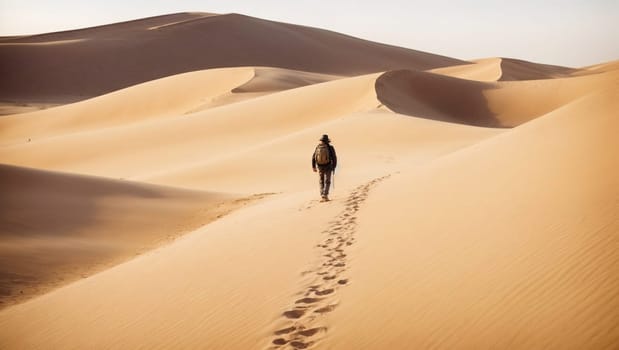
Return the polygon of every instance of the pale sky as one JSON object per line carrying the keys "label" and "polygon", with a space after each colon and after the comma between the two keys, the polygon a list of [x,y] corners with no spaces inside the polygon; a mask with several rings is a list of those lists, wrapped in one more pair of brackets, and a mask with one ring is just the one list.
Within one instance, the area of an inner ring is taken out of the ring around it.
{"label": "pale sky", "polygon": [[188,11],[223,13],[235,12],[261,18],[322,28],[366,39],[462,59],[471,59],[496,56],[517,58],[543,63],[579,67],[619,59],[619,0],[552,0],[548,1],[516,0],[474,0],[462,1],[422,0],[374,0],[370,1],[334,0],[327,1],[289,0],[166,0],[0,0],[0,35],[32,34],[80,28],[169,13]]}

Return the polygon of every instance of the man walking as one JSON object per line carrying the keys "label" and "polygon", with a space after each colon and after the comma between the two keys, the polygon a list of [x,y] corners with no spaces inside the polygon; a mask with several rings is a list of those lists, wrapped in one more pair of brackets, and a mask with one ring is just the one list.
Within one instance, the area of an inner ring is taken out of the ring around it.
{"label": "man walking", "polygon": [[328,196],[331,183],[331,174],[335,171],[337,164],[337,156],[334,147],[330,143],[330,138],[326,134],[321,137],[320,142],[313,153],[312,160],[312,167],[314,172],[316,172],[318,167],[320,190],[322,201],[329,201]]}

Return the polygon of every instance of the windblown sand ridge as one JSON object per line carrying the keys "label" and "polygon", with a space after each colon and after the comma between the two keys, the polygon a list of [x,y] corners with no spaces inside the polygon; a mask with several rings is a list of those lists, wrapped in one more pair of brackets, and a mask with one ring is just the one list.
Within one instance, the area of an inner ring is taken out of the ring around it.
{"label": "windblown sand ridge", "polygon": [[593,73],[588,68],[578,69],[542,64],[520,60],[500,57],[498,58],[489,58],[472,60],[473,64],[447,67],[433,69],[432,71],[437,73],[456,76],[468,79],[486,81],[510,81],[533,80],[539,80],[555,78],[564,78],[576,75],[587,74]]}
{"label": "windblown sand ridge", "polygon": [[471,81],[425,72],[404,70],[388,72],[379,77],[376,82],[377,97],[385,106],[398,113],[419,117],[489,127],[513,127],[541,116],[593,91],[602,90],[615,85],[619,79],[618,71],[579,77],[565,78],[540,81],[527,81],[499,83]]}
{"label": "windblown sand ridge", "polygon": [[[186,72],[211,68],[246,66],[264,66],[342,75],[357,75],[402,68],[427,69],[464,63],[455,59],[363,40],[324,30],[264,20],[237,14],[218,15],[186,14],[175,14],[107,26],[21,38],[0,39],[0,57],[3,63],[0,67],[0,101],[32,102],[77,101],[155,79]],[[56,45],[39,45],[45,41],[63,42]],[[38,44],[23,45],[30,42]]]}
{"label": "windblown sand ridge", "polygon": [[[75,31],[3,40],[0,51],[36,61],[59,54],[89,53],[76,71],[88,71],[82,86],[55,82],[40,86],[33,74],[30,87],[16,85],[14,98],[68,98],[79,86],[91,99],[36,112],[0,117],[0,205],[0,281],[6,306],[0,311],[0,344],[10,348],[147,348],[272,349],[499,348],[612,349],[619,339],[616,321],[619,310],[616,245],[619,241],[617,140],[619,77],[615,61],[578,70],[497,57],[466,62],[368,42],[330,32],[241,16],[194,13],[171,15]],[[310,156],[320,136],[328,132],[339,155],[330,202],[318,202],[317,177],[310,169]],[[102,62],[90,54],[119,49],[127,61]],[[151,62],[136,70],[128,62],[141,63],[150,54]],[[97,72],[86,67],[86,62],[102,66]],[[204,69],[223,62],[228,68]]]}
{"label": "windblown sand ridge", "polygon": [[[195,160],[195,146],[219,148],[217,154],[201,155],[201,163],[213,158],[220,159],[227,149],[233,154],[239,152],[241,143],[256,147],[265,142],[271,143],[274,137],[324,123],[354,112],[368,111],[382,104],[394,111],[412,116],[483,126],[514,126],[549,112],[587,93],[612,86],[619,76],[617,72],[539,82],[528,81],[504,83],[477,82],[430,73],[409,71],[393,71],[378,75],[336,80],[325,84],[308,86],[288,91],[279,91],[296,85],[289,79],[295,72],[262,69],[264,76],[252,78],[255,73],[251,68],[231,68],[190,73],[159,80],[86,101],[35,113],[5,117],[0,122],[3,138],[10,143],[0,154],[6,162],[18,165],[42,167],[53,170],[69,170],[83,173],[116,177],[146,176],[146,160],[154,170],[164,162],[174,169],[190,166]],[[232,96],[270,89],[272,93],[267,96],[253,96],[242,103],[230,103],[209,108],[209,102],[225,94]],[[155,143],[160,147],[175,147],[174,159],[162,159],[160,149],[151,147]],[[328,94],[347,90],[334,105],[321,104]],[[91,172],[94,163],[123,171],[108,172],[98,167]],[[261,126],[240,130],[237,126],[251,121]],[[78,144],[81,148],[68,156],[64,150]],[[310,73],[296,72],[301,77],[307,78],[298,85],[306,83]],[[164,94],[166,98],[152,99],[153,94]],[[129,164],[140,153],[140,163]],[[277,79],[287,77],[286,84],[279,84]],[[42,149],[47,153],[45,159],[38,156]],[[232,140],[228,132],[233,130],[236,138]],[[124,161],[119,155],[127,148]],[[270,78],[275,82],[261,84]],[[195,110],[199,112],[178,116]],[[318,76],[319,82],[327,78]]]}
{"label": "windblown sand ridge", "polygon": [[2,242],[0,246],[0,305],[4,306],[48,291],[52,288],[63,285],[126,260],[205,224],[240,206],[238,196],[215,193],[205,193],[113,180],[64,174],[0,165],[0,189],[2,193],[0,220],[0,230]]}

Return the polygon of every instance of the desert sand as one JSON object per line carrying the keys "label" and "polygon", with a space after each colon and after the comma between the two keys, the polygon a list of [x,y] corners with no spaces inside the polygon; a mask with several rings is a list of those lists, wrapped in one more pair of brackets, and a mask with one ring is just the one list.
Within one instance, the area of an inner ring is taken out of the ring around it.
{"label": "desert sand", "polygon": [[[3,79],[0,83],[0,98],[10,115],[0,116],[0,347],[12,349],[200,348],[211,349],[586,349],[613,349],[619,342],[619,207],[619,114],[619,63],[614,61],[577,69],[497,57],[466,61],[370,42],[324,30],[263,20],[238,14],[182,13],[72,31],[0,39]],[[309,158],[321,134],[329,134],[339,155],[330,202],[320,202],[316,177]]]}

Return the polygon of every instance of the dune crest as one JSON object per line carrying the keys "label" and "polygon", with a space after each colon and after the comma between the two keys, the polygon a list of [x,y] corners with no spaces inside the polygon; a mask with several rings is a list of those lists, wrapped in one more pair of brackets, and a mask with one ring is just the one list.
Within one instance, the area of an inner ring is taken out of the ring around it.
{"label": "dune crest", "polygon": [[538,80],[562,78],[591,73],[587,67],[580,69],[536,63],[517,59],[497,57],[487,58],[472,60],[472,64],[459,65],[455,66],[438,68],[430,70],[432,72],[470,80],[485,81],[515,81]]}
{"label": "dune crest", "polygon": [[84,101],[26,114],[0,117],[0,136],[3,142],[22,143],[76,133],[92,131],[147,121],[168,118],[175,118],[198,109],[206,109],[210,102],[251,80],[254,76],[254,70],[250,68],[230,68],[186,73],[149,82]]}
{"label": "dune crest", "polygon": [[0,306],[6,306],[43,293],[110,267],[160,245],[171,242],[175,238],[222,216],[243,204],[238,195],[182,190],[118,180],[82,176],[0,165],[0,189],[3,193],[0,203],[3,209],[0,215],[1,262],[0,277]]}
{"label": "dune crest", "polygon": [[[85,29],[17,38],[0,38],[0,57],[4,58],[0,70],[0,101],[25,102],[49,102],[64,103],[82,100],[152,80],[181,73],[212,68],[248,66],[262,66],[349,76],[373,73],[393,69],[425,69],[467,63],[456,59],[368,41],[325,30],[265,20],[238,14],[215,15],[196,13],[180,13]],[[21,43],[59,41],[80,40],[60,45],[14,45]]]}
{"label": "dune crest", "polygon": [[429,70],[429,72],[440,74],[462,79],[472,80],[486,82],[492,82],[497,81],[501,78],[502,74],[500,67],[501,58],[486,58],[488,59],[474,60],[472,64],[460,65],[446,67]]}
{"label": "dune crest", "polygon": [[573,77],[542,80],[506,82],[494,82],[467,80],[430,72],[403,70],[384,73],[376,81],[377,98],[388,108],[398,113],[412,116],[485,127],[514,127],[532,120],[596,90],[602,90],[614,86],[619,80],[619,75],[615,70],[606,73]]}
{"label": "dune crest", "polygon": [[568,77],[579,71],[578,69],[530,62],[511,58],[499,58],[498,63],[500,64],[501,74],[500,81],[541,80],[539,79],[560,78]]}

